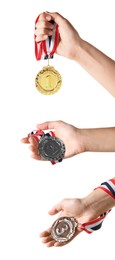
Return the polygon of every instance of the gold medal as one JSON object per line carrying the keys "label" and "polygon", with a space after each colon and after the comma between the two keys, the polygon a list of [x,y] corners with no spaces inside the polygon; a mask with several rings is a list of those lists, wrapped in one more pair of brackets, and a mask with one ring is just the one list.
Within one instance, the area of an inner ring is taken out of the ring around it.
{"label": "gold medal", "polygon": [[49,66],[43,67],[43,68],[37,75],[35,80],[35,84],[38,91],[42,93],[42,94],[49,95],[56,93],[60,88],[62,83],[62,78],[58,71],[55,70],[54,67],[47,65]]}

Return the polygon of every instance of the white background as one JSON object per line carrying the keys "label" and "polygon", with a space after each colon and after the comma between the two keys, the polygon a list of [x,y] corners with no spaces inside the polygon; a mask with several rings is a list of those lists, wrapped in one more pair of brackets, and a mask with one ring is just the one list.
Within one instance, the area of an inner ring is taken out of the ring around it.
{"label": "white background", "polygon": [[65,58],[56,55],[50,64],[54,66],[60,73],[63,79],[63,83],[59,92],[52,96],[45,96],[39,93],[36,89],[34,83],[35,76],[42,67],[46,65],[46,61],[41,61],[37,62],[34,55],[34,23],[38,14],[44,11],[57,11],[70,20],[81,36],[115,60],[115,32],[114,28],[115,22],[114,0],[93,0],[59,1],[45,0],[23,1],[5,0],[0,2],[0,83],[0,120],[1,124],[0,129],[1,140],[0,145],[0,154],[1,158],[0,163],[0,259],[5,260],[12,259],[12,260],[65,259],[90,259],[105,259],[113,257],[114,251],[114,236],[115,226],[114,222],[115,214],[114,208],[105,220],[102,229],[90,235],[84,232],[66,246],[62,248],[48,248],[42,244],[38,234],[51,225],[56,218],[48,215],[48,210],[56,203],[64,198],[81,197],[86,195],[102,182],[114,176],[115,153],[85,153],[64,161],[60,164],[53,166],[48,162],[39,162],[31,159],[30,152],[27,145],[21,144],[20,139],[28,134],[32,130],[36,128],[36,124],[49,120],[63,120],[76,126],[81,128],[115,126],[115,102],[114,98],[76,63]]}

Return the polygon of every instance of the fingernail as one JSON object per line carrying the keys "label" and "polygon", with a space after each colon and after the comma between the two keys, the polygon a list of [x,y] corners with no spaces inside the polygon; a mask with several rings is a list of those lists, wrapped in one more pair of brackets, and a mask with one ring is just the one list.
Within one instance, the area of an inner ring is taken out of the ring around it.
{"label": "fingernail", "polygon": [[51,18],[48,14],[48,16],[46,16],[46,20],[49,21],[51,20]]}

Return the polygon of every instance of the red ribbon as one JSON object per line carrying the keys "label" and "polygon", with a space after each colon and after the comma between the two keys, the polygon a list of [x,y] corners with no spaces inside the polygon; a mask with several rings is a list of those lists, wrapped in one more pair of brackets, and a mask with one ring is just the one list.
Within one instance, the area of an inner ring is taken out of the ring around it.
{"label": "red ribbon", "polygon": [[[54,24],[54,28],[52,34],[52,36],[49,36],[47,40],[36,42],[36,35],[34,35],[35,43],[35,56],[37,60],[39,60],[47,58],[48,55],[49,58],[53,56],[56,50],[58,44],[59,38],[59,33],[58,26],[55,22]],[[39,15],[36,19],[35,24],[35,30],[36,28],[36,24],[39,20]]]}

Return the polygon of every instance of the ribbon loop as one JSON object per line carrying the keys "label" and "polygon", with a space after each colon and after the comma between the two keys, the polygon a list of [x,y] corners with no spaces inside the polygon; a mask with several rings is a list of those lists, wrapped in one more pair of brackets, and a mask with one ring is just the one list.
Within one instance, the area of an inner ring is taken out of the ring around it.
{"label": "ribbon loop", "polygon": [[[53,56],[56,50],[58,44],[59,38],[59,33],[58,26],[53,20],[51,21],[50,22],[55,25],[54,26],[52,33],[52,36],[48,36],[48,38],[46,40],[42,41],[36,42],[36,37],[34,34],[35,44],[35,56],[37,60],[53,58]],[[36,28],[36,24],[39,20],[39,16],[38,16],[35,22],[35,30]]]}

